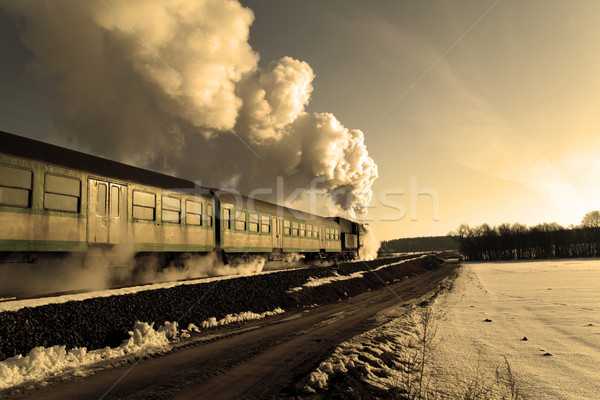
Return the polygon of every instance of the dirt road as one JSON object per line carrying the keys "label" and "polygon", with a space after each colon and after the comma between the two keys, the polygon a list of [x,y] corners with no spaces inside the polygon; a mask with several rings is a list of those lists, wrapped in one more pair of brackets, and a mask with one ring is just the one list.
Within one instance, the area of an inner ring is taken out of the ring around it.
{"label": "dirt road", "polygon": [[24,392],[22,399],[157,399],[161,398],[190,399],[271,398],[293,397],[299,393],[301,382],[339,343],[382,323],[381,318],[376,323],[375,316],[384,309],[417,300],[436,291],[443,280],[451,276],[456,266],[449,265],[399,282],[380,290],[365,293],[340,303],[285,314],[265,320],[245,324],[241,327],[222,329],[214,332],[219,338],[204,336],[179,345],[166,355],[130,362],[115,368],[104,369],[89,377],[64,379]]}

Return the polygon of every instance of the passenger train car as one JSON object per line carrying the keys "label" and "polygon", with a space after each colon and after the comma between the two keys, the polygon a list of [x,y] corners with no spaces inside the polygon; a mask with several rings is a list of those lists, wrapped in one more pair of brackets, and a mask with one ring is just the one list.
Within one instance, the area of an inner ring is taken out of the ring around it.
{"label": "passenger train car", "polygon": [[0,261],[25,258],[31,262],[41,255],[83,253],[94,247],[107,248],[119,244],[130,244],[138,255],[149,254],[177,255],[219,252],[225,259],[261,255],[273,260],[285,258],[289,253],[301,253],[308,259],[351,259],[358,256],[363,228],[360,224],[343,218],[327,218],[306,213],[279,205],[215,189],[200,187],[192,182],[0,131]]}

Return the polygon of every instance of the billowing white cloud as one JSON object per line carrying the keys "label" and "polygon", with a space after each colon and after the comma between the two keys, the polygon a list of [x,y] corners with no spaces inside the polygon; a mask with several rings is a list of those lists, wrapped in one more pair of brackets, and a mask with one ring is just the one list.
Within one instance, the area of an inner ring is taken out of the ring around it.
{"label": "billowing white cloud", "polygon": [[298,166],[300,173],[325,179],[322,186],[332,193],[338,193],[334,201],[344,209],[354,208],[357,212],[362,213],[367,212],[365,208],[371,198],[371,187],[378,174],[377,166],[369,156],[364,140],[364,134],[359,130],[350,130],[344,127],[332,114],[325,113],[311,115],[305,114],[298,118],[292,125],[292,135],[296,135],[301,138],[301,149],[304,156]]}
{"label": "billowing white cloud", "polygon": [[130,55],[124,55],[138,74],[155,87],[160,94],[160,107],[171,114],[182,118],[196,126],[225,130],[233,128],[241,101],[234,93],[236,83],[240,81],[243,74],[255,69],[258,58],[247,43],[249,27],[253,20],[253,12],[244,8],[236,1],[206,0],[200,1],[178,0],[165,2],[160,0],[108,2],[110,8],[101,6],[92,16],[95,23],[115,40],[125,42],[131,50]]}
{"label": "billowing white cloud", "polygon": [[32,67],[48,94],[57,130],[79,148],[122,161],[171,173],[212,186],[233,185],[242,192],[248,193],[257,188],[274,188],[278,175],[284,178],[286,193],[309,186],[316,177],[320,188],[330,192],[330,199],[342,209],[364,212],[372,194],[371,187],[377,176],[377,167],[367,151],[362,131],[346,129],[332,114],[309,114],[304,110],[311,96],[314,73],[307,63],[287,57],[271,62],[264,70],[258,67],[258,56],[247,43],[253,13],[234,0],[177,0],[166,2],[157,0],[90,2],[71,0],[56,2],[25,0],[1,4],[23,22],[23,41],[33,53]]}
{"label": "billowing white cloud", "polygon": [[304,109],[309,100],[312,90],[312,81],[314,77],[314,73],[308,64],[285,56],[279,61],[273,62],[264,70],[260,70],[244,79],[238,86],[238,92],[243,101],[238,120],[237,131],[253,142],[258,142],[268,139],[280,140],[284,132],[283,128],[295,120]]}

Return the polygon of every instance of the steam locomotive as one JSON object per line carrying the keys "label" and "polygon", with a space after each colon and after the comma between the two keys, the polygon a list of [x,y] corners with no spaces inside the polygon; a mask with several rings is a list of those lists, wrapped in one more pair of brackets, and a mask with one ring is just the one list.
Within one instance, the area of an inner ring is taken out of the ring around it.
{"label": "steam locomotive", "polygon": [[25,258],[31,262],[41,255],[84,253],[93,248],[108,248],[121,244],[129,244],[137,254],[160,254],[172,256],[217,252],[227,259],[259,255],[272,260],[283,259],[291,253],[299,253],[310,259],[344,260],[357,258],[364,229],[362,225],[344,218],[319,216],[271,203],[216,189],[200,187],[192,182],[0,131],[0,262]]}

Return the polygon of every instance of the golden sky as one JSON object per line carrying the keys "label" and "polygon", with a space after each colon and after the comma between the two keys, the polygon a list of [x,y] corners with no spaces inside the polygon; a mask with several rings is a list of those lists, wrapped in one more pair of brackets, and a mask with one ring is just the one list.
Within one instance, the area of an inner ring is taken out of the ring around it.
{"label": "golden sky", "polygon": [[[364,130],[369,151],[379,168],[379,177],[374,183],[373,226],[381,239],[445,234],[463,222],[471,224],[513,222],[532,224],[555,221],[563,225],[578,224],[585,213],[600,208],[600,35],[600,3],[593,1],[507,1],[459,2],[382,2],[363,5],[356,1],[351,7],[317,6],[306,12],[296,9],[285,17],[302,22],[278,21],[272,28],[290,27],[295,31],[317,20],[316,26],[296,40],[291,32],[277,39],[278,45],[290,40],[290,55],[303,58],[312,65],[317,76],[311,107],[331,109],[344,124]],[[278,51],[273,43],[260,46],[270,28],[258,28],[270,12],[262,8],[255,9],[258,37],[251,36],[251,42],[263,55]],[[411,177],[416,180],[417,193],[435,191],[439,201],[439,221],[433,221],[432,196],[418,195],[416,222],[411,217]],[[381,204],[381,198],[393,200],[406,213],[400,221],[381,221],[402,212]],[[306,36],[327,38],[304,47]],[[395,103],[394,107],[376,126],[371,127]],[[251,7],[261,2],[244,2]],[[394,191],[406,194],[388,195]]]}
{"label": "golden sky", "polygon": [[[367,150],[377,165],[380,176],[375,180],[369,217],[379,239],[446,234],[464,222],[469,224],[519,222],[530,225],[555,221],[563,225],[578,224],[587,211],[600,209],[600,5],[598,1],[428,1],[274,1],[240,0],[254,15],[248,42],[258,57],[259,68],[266,68],[270,62],[286,56],[308,63],[314,74],[307,111],[313,113],[331,112],[345,128],[363,131]],[[6,61],[0,66],[0,130],[48,140],[58,136],[51,106],[34,80],[29,78],[31,55],[21,41],[18,28],[5,12],[0,14],[0,33],[5,39],[0,48]]]}

